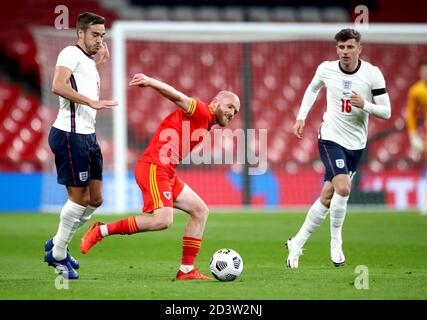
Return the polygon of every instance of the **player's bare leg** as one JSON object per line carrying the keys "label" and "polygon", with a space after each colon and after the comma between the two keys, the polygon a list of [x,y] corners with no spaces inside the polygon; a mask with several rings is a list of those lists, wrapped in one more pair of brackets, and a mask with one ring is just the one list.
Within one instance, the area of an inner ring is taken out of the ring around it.
{"label": "player's bare leg", "polygon": [[194,268],[194,263],[201,246],[202,238],[209,212],[208,207],[200,197],[186,184],[174,203],[174,207],[184,211],[190,215],[190,219],[184,232],[183,241],[183,248],[181,265],[176,276],[176,280],[193,280],[195,279],[206,280],[210,278],[198,272],[197,268]]}
{"label": "player's bare leg", "polygon": [[166,229],[170,227],[173,223],[173,208],[169,207],[163,207],[154,210],[152,215],[136,216],[135,219],[139,232],[153,231],[157,231]]}
{"label": "player's bare leg", "polygon": [[173,208],[169,207],[163,207],[154,210],[153,213],[141,216],[132,216],[106,225],[98,221],[93,222],[90,226],[89,229],[82,238],[81,241],[80,249],[83,254],[87,253],[95,244],[99,242],[105,237],[116,234],[126,235],[142,232],[163,230],[169,228],[173,222]]}
{"label": "player's bare leg", "polygon": [[287,241],[286,246],[289,252],[286,263],[289,268],[298,268],[299,264],[299,258],[302,254],[302,249],[309,238],[318,228],[322,224],[326,217],[332,196],[334,192],[334,188],[331,182],[326,181],[322,189],[320,196],[311,207],[303,224],[296,236]]}
{"label": "player's bare leg", "polygon": [[90,220],[95,210],[101,206],[103,201],[102,192],[102,180],[91,180],[90,179],[88,189],[89,187],[89,199],[88,204],[84,213],[80,220],[79,228],[83,226],[86,222]]}
{"label": "player's bare leg", "polygon": [[342,230],[347,208],[347,204],[351,190],[351,180],[349,175],[345,174],[339,174],[332,179],[332,183],[335,191],[332,197],[330,205],[330,223],[331,245],[330,249],[331,251],[331,259],[336,268],[345,264],[345,257],[342,248]]}
{"label": "player's bare leg", "polygon": [[[187,225],[184,233],[183,242],[183,252],[182,263],[176,279],[211,279],[198,272],[194,266],[194,261],[199,251],[201,244],[201,240],[208,215],[208,210],[206,205],[192,189],[185,185],[179,196],[177,198],[174,206],[186,212],[190,215],[190,220]],[[107,225],[97,222],[92,223],[89,229],[83,237],[80,248],[82,253],[86,253],[97,243],[101,241],[104,237],[115,234],[131,234],[141,232],[165,230],[173,224],[173,208],[169,207],[163,207],[154,210],[152,214],[140,216],[132,216]]]}
{"label": "player's bare leg", "polygon": [[200,238],[203,236],[204,231],[209,212],[208,208],[204,201],[186,184],[174,203],[174,207],[179,209],[189,214],[190,216],[190,220],[187,224],[184,234],[184,236]]}

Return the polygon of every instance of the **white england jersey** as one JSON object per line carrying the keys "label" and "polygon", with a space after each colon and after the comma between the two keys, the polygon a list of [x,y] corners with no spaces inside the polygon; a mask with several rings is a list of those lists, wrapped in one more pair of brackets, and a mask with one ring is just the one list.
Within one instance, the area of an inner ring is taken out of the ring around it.
{"label": "white england jersey", "polygon": [[[323,116],[323,122],[319,130],[319,138],[323,140],[329,140],[335,142],[349,150],[356,150],[366,148],[368,130],[368,118],[369,114],[360,108],[352,107],[349,102],[351,91],[355,91],[366,101],[372,101],[373,96],[385,94],[385,80],[379,68],[363,60],[359,60],[359,64],[355,71],[351,72],[344,71],[338,61],[325,61],[318,66],[316,73],[310,85],[313,90],[317,93],[323,85],[327,90],[327,104],[326,111]],[[305,119],[305,118],[311,106],[302,106],[297,119]]]}
{"label": "white england jersey", "polygon": [[[71,70],[72,74],[69,81],[72,88],[81,94],[93,100],[99,101],[100,89],[100,80],[95,61],[78,46],[69,46],[63,49],[59,54],[56,66],[62,66]],[[69,100],[59,96],[59,100],[60,108],[56,120],[53,125],[54,127],[64,131],[85,134],[90,134],[95,132],[95,124],[96,110],[86,105],[74,103]]]}

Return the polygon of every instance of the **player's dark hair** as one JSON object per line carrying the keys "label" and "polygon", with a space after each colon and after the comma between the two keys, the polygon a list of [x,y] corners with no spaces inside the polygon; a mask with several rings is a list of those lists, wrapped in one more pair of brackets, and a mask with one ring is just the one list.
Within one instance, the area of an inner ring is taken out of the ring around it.
{"label": "player's dark hair", "polygon": [[336,42],[344,42],[350,39],[355,39],[358,44],[361,40],[361,34],[357,31],[358,30],[346,28],[348,29],[343,29],[336,34],[334,40],[335,38]]}
{"label": "player's dark hair", "polygon": [[104,24],[105,22],[105,18],[103,17],[90,12],[84,12],[79,15],[77,19],[76,28],[77,32],[80,30],[86,31],[89,27],[89,26],[97,24]]}
{"label": "player's dark hair", "polygon": [[423,59],[425,60],[420,61],[419,65],[420,67],[423,66],[427,66],[427,59]]}

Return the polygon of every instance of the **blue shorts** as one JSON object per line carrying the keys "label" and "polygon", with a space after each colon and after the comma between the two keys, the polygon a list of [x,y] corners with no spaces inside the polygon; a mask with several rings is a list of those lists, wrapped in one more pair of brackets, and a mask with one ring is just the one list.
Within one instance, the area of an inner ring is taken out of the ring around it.
{"label": "blue shorts", "polygon": [[336,175],[341,174],[348,174],[351,178],[357,169],[364,149],[356,150],[349,150],[334,142],[326,140],[322,140],[318,139],[318,147],[321,159],[326,169],[324,181],[331,181]]}
{"label": "blue shorts", "polygon": [[63,131],[56,128],[52,127],[50,131],[48,139],[49,145],[55,156],[55,162],[58,176],[57,180],[59,184],[75,187],[83,187],[87,186],[90,180],[102,180],[103,159],[100,147],[96,139],[95,133],[91,134],[81,134]]}

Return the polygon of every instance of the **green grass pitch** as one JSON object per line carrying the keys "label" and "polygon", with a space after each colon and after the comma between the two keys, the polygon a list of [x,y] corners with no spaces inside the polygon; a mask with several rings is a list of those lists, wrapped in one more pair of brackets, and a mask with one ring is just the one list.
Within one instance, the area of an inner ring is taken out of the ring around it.
{"label": "green grass pitch", "polygon": [[[305,213],[273,213],[211,214],[208,221],[201,250],[196,262],[204,273],[209,274],[209,260],[214,251],[223,247],[229,247],[239,252],[244,260],[244,269],[241,277],[234,282],[204,281],[173,281],[181,256],[181,238],[188,216],[181,213],[176,213],[174,225],[169,230],[126,236],[113,236],[105,239],[86,255],[79,253],[79,240],[88,225],[78,231],[70,247],[72,253],[80,262],[80,280],[69,282],[68,289],[55,289],[55,271],[43,262],[43,243],[56,231],[59,215],[39,214],[0,214],[0,299],[141,299],[145,300],[206,299],[240,300],[245,299],[267,300],[298,299],[427,299],[427,216],[421,216],[415,213],[348,213],[344,227],[344,250],[347,260],[346,266],[337,269],[331,264],[329,254],[329,218],[310,239],[300,260],[300,268],[296,270],[287,269],[284,264],[287,253],[283,242],[297,231],[305,218]],[[356,289],[354,284],[358,275],[355,270],[359,264],[368,267],[368,289]],[[95,219],[110,223],[124,216],[99,216]]]}

